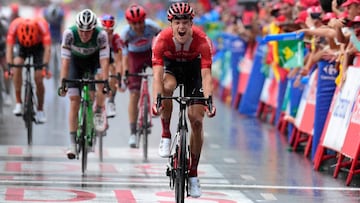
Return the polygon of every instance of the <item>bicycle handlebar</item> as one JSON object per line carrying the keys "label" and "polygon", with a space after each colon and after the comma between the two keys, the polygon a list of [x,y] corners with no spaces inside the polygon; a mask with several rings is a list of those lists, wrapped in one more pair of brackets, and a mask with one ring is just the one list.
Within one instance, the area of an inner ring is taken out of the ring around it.
{"label": "bicycle handlebar", "polygon": [[192,101],[196,100],[201,101],[205,101],[210,111],[213,107],[212,96],[211,94],[208,98],[202,97],[195,97],[177,96],[161,96],[160,92],[157,96],[157,101],[156,106],[157,110],[159,110],[161,106],[161,101],[163,100],[167,100],[169,99],[174,100],[181,104],[188,104]]}
{"label": "bicycle handlebar", "polygon": [[151,73],[139,72],[141,73],[130,73],[127,71],[125,71],[125,77],[130,77],[128,76],[133,77],[150,77],[154,75]]}
{"label": "bicycle handlebar", "polygon": [[49,65],[45,63],[46,64],[33,64],[27,63],[25,64],[8,64],[9,69],[10,67],[21,68],[28,68],[35,67],[33,68],[43,67],[45,66],[46,67]]}
{"label": "bicycle handlebar", "polygon": [[82,85],[93,84],[104,84],[103,93],[106,94],[110,91],[110,87],[108,82],[107,80],[103,80],[87,79],[64,79],[66,78],[62,79],[61,86],[62,87],[58,88],[64,92],[67,92],[67,89],[66,84],[69,83],[73,83]]}

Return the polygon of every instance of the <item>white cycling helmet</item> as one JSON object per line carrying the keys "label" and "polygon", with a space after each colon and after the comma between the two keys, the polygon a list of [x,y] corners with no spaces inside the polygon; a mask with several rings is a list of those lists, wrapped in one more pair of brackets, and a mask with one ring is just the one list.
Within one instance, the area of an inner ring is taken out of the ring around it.
{"label": "white cycling helmet", "polygon": [[95,14],[89,9],[85,9],[83,10],[77,14],[76,19],[76,23],[79,30],[84,31],[89,31],[95,28],[95,27],[97,23],[97,18]]}

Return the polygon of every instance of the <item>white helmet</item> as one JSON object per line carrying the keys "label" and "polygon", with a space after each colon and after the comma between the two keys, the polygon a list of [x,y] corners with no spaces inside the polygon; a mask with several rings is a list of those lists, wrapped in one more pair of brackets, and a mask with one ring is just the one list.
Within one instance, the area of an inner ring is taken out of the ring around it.
{"label": "white helmet", "polygon": [[83,10],[77,14],[76,19],[76,23],[79,30],[84,31],[89,31],[95,28],[95,27],[97,23],[97,18],[95,14],[89,9],[85,9]]}

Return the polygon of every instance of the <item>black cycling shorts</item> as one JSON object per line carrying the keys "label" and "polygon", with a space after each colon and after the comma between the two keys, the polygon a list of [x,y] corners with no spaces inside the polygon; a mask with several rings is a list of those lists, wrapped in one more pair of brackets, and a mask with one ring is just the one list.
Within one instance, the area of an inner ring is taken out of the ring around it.
{"label": "black cycling shorts", "polygon": [[[39,44],[29,47],[26,47],[22,46],[18,43],[17,43],[14,45],[13,54],[14,57],[20,57],[24,59],[24,60],[28,57],[32,57],[33,59],[33,64],[43,64],[44,47],[43,46],[40,42]],[[38,70],[44,68],[42,67],[35,67],[35,70]]]}
{"label": "black cycling shorts", "polygon": [[[97,71],[97,70],[100,66],[99,58],[99,54],[92,54],[94,55],[85,58],[79,57],[77,57],[73,55],[71,56],[68,79],[81,79],[85,77],[87,77],[93,79]],[[70,88],[79,87],[78,85],[71,83],[67,85]],[[90,85],[90,90],[95,90],[95,84]],[[88,76],[85,74],[89,74]]]}
{"label": "black cycling shorts", "polygon": [[[170,60],[166,58],[164,59],[165,67],[165,72],[174,76],[176,80],[178,87],[179,83],[184,85],[184,96],[191,97],[204,97],[202,85],[201,68],[201,63],[200,58],[198,58],[192,61],[186,62],[179,62],[174,60]],[[191,104],[205,104],[205,101],[199,101],[194,100]]]}

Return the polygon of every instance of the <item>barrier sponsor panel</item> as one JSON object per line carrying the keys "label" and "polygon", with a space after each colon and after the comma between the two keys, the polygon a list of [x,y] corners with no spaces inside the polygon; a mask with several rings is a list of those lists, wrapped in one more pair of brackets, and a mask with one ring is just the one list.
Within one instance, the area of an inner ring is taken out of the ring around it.
{"label": "barrier sponsor panel", "polygon": [[341,90],[337,90],[337,94],[333,97],[333,103],[331,107],[328,115],[329,117],[329,121],[325,127],[323,131],[324,141],[322,144],[324,147],[332,149],[339,152],[342,149],[347,131],[350,121],[351,115],[356,98],[357,99],[360,86],[360,68],[349,67],[347,74],[347,78]]}
{"label": "barrier sponsor panel", "polygon": [[310,76],[308,83],[305,87],[301,98],[296,117],[295,118],[295,125],[299,131],[300,131],[309,135],[313,135],[313,129],[315,110],[316,94],[317,80],[317,76],[318,72],[316,69]]}
{"label": "barrier sponsor panel", "polygon": [[260,97],[263,87],[265,79],[265,75],[262,71],[263,63],[263,57],[265,53],[266,49],[266,44],[265,44],[260,41],[258,41],[258,45],[257,45],[252,65],[251,70],[246,88],[242,96],[241,95],[241,100],[239,105],[238,112],[243,114],[252,116],[255,115],[257,110]]}

